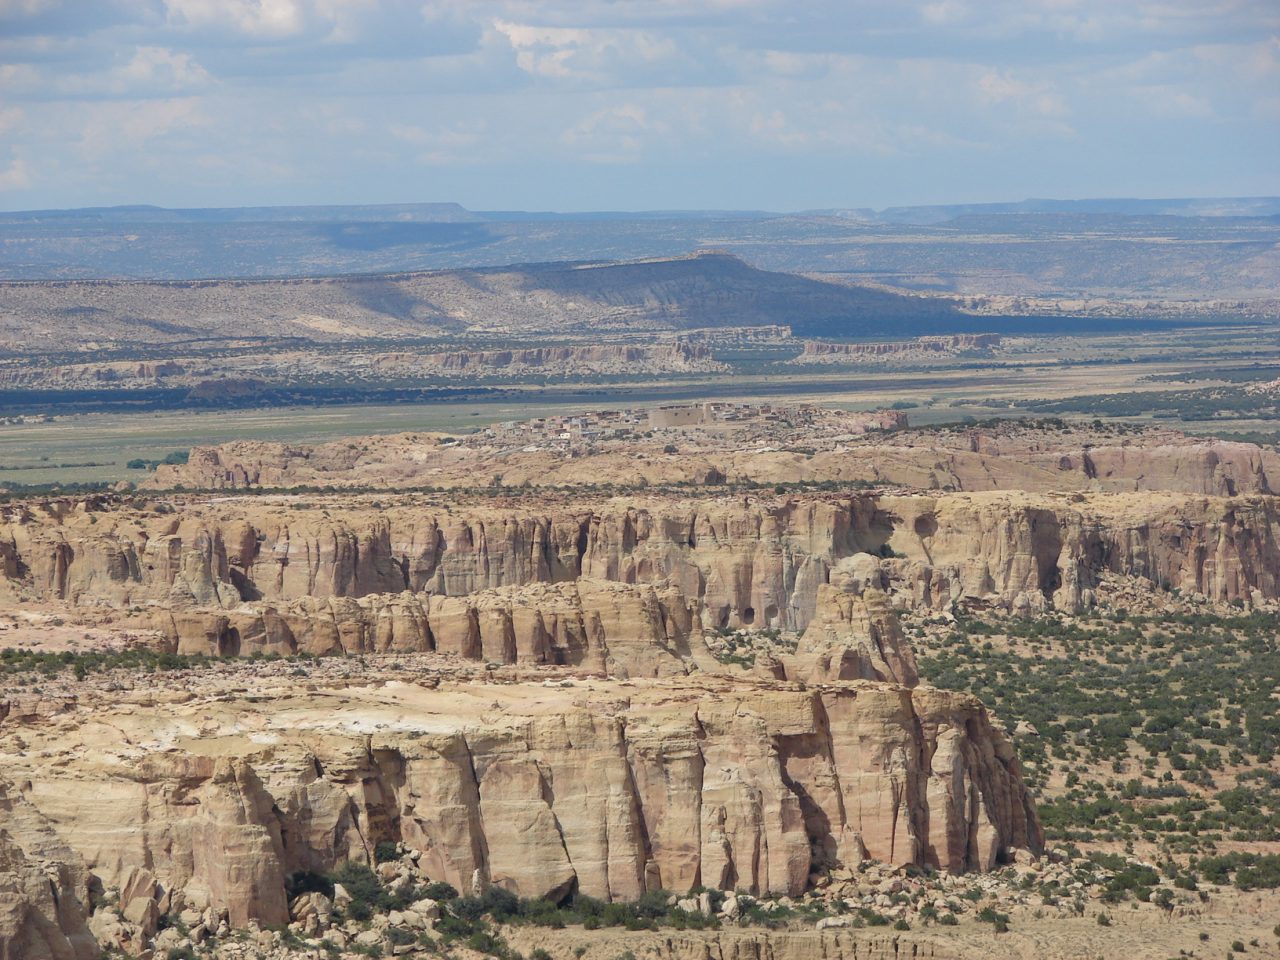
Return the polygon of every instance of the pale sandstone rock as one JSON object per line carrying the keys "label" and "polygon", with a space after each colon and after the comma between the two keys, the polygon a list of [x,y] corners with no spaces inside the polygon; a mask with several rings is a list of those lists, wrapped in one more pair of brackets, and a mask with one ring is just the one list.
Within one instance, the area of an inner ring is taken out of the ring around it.
{"label": "pale sandstone rock", "polygon": [[[342,859],[368,857],[368,842],[392,835],[418,854],[424,874],[465,889],[494,882],[524,896],[558,895],[573,885],[592,896],[633,899],[648,889],[686,890],[700,883],[756,893],[800,894],[815,866],[872,857],[896,864],[930,864],[950,872],[989,868],[1006,847],[1040,849],[1040,832],[1009,743],[973,697],[871,681],[835,682],[804,692],[789,683],[683,677],[597,682],[567,690],[534,683],[491,686],[449,682],[432,689],[406,684],[316,692],[277,688],[260,708],[250,700],[94,704],[101,727],[84,727],[72,716],[23,726],[27,755],[0,749],[0,774],[31,781],[30,802],[107,885],[119,885],[145,863],[165,889],[183,890],[187,902],[206,900],[234,926],[285,924],[284,878],[296,870],[326,870]],[[263,734],[190,738],[181,731],[212,710]],[[132,743],[174,743],[140,763],[127,759]],[[47,750],[54,762],[29,760]]]}
{"label": "pale sandstone rock", "polygon": [[248,604],[227,612],[204,610],[162,610],[152,613],[151,621],[177,653],[226,656],[273,652],[284,655],[303,652],[315,655],[436,651],[496,663],[571,665],[619,676],[681,675],[696,667],[711,668],[715,663],[704,641],[696,605],[673,588],[582,580],[566,584],[533,584],[525,587],[488,590],[465,597],[420,597],[408,593],[350,598],[304,599],[276,606]]}
{"label": "pale sandstone rock", "polygon": [[918,680],[915,660],[886,594],[879,588],[879,564],[868,564],[870,557],[845,559],[833,570],[831,583],[819,588],[815,615],[801,638],[795,656],[783,658],[787,677],[812,681],[867,679],[891,681],[913,687]]}
{"label": "pale sandstone rock", "polygon": [[[579,580],[652,586],[658,609],[643,615],[652,633],[687,634],[686,616],[664,591],[672,590],[697,608],[703,626],[807,628],[832,569],[863,554],[853,578],[873,578],[878,564],[883,588],[909,605],[940,609],[970,598],[1020,612],[1087,607],[1105,574],[1133,576],[1219,601],[1280,597],[1280,506],[1267,496],[1219,497],[1168,493],[1072,494],[982,493],[774,501],[742,499],[709,500],[683,507],[661,502],[534,516],[476,507],[464,515],[403,507],[377,512],[346,506],[341,519],[257,505],[251,517],[216,504],[200,505],[183,521],[100,502],[87,514],[72,509],[74,500],[4,508],[0,530],[0,595],[81,604],[156,605],[150,622],[184,652],[307,652],[442,650],[504,662],[564,662],[587,657],[593,623],[578,620],[576,609],[598,606],[603,630],[619,601],[590,586],[600,603],[548,591],[509,599],[500,592]],[[894,558],[870,557],[888,546]],[[641,594],[625,603],[654,604]]]}
{"label": "pale sandstone rock", "polygon": [[0,778],[0,960],[92,960],[101,954],[87,915],[89,873],[80,857],[58,836],[45,819],[6,782]]}
{"label": "pale sandstone rock", "polygon": [[[1170,431],[1152,431],[1121,439],[1078,428],[1066,432],[1020,429],[1014,426],[951,432],[899,433],[867,438],[824,436],[815,454],[784,450],[738,449],[692,439],[679,456],[659,456],[656,443],[649,456],[636,457],[644,441],[631,441],[626,448],[583,451],[581,456],[565,457],[558,451],[505,449],[497,456],[485,447],[454,444],[443,447],[417,435],[368,438],[304,446],[250,440],[193,449],[186,465],[160,467],[146,485],[158,488],[184,487],[198,489],[270,486],[418,485],[426,482],[443,487],[474,486],[476,478],[501,473],[508,484],[577,486],[603,476],[629,485],[750,479],[762,484],[833,480],[858,480],[936,490],[979,491],[1017,489],[1034,491],[1083,490],[1112,492],[1160,490],[1221,496],[1275,492],[1270,479],[1280,474],[1280,457],[1251,444],[1189,437]],[[901,426],[902,414],[884,410],[874,415],[883,427]]]}

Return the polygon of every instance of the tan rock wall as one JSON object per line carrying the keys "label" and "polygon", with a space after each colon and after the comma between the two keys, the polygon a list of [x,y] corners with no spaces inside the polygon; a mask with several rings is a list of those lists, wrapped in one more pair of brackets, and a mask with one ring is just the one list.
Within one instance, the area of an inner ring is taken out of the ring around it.
{"label": "tan rock wall", "polygon": [[[1221,497],[1173,494],[1062,495],[991,493],[778,500],[724,499],[682,504],[607,503],[579,511],[524,513],[514,509],[352,508],[328,517],[319,507],[298,511],[260,505],[192,505],[181,520],[97,500],[77,507],[9,507],[0,526],[0,593],[11,598],[233,610],[245,602],[270,604],[288,626],[290,605],[305,599],[334,600],[411,593],[429,619],[475,618],[479,643],[509,644],[464,609],[441,600],[492,590],[586,579],[670,586],[699,607],[705,626],[807,627],[835,564],[864,552],[883,555],[889,593],[912,605],[939,608],[970,597],[1018,611],[1079,608],[1093,601],[1101,573],[1129,575],[1222,601],[1280,597],[1280,502],[1269,496]],[[334,617],[360,634],[339,640],[336,625],[298,642],[301,649],[422,649],[423,623],[407,600],[388,600],[376,611]],[[511,627],[536,659],[538,645],[583,646],[559,620],[542,626],[554,638],[543,641],[513,613]],[[268,647],[285,635],[263,621]],[[457,638],[460,620],[442,631]]]}
{"label": "tan rock wall", "polygon": [[276,692],[267,708],[246,700],[171,697],[96,704],[92,723],[71,712],[20,727],[29,754],[3,753],[0,776],[28,781],[27,799],[106,886],[116,886],[142,866],[179,902],[228,910],[232,924],[285,922],[284,878],[298,870],[326,869],[342,859],[366,856],[379,840],[398,840],[421,852],[430,875],[466,890],[476,877],[526,896],[559,896],[575,888],[593,896],[631,899],[648,889],[684,890],[698,883],[761,892],[799,894],[813,868],[870,856],[897,864],[928,864],[952,872],[991,868],[1009,847],[1040,848],[1040,833],[1010,745],[974,697],[872,682],[815,687],[706,678],[668,681],[597,681],[587,690],[544,685],[419,688],[401,683],[362,691]]}

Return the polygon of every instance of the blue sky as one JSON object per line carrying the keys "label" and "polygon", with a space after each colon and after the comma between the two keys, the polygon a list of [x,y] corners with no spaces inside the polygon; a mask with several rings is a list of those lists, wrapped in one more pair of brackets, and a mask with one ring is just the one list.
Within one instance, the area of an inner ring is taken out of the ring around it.
{"label": "blue sky", "polygon": [[406,0],[0,0],[0,209],[143,203],[186,206],[454,200],[474,209],[801,209],[1058,197],[1259,195],[1280,193],[1280,3],[1270,0]]}

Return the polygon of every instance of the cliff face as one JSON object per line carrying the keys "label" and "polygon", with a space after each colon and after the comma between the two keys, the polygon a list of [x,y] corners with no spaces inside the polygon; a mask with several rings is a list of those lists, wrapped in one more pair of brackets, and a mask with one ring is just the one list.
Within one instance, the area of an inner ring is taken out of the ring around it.
{"label": "cliff face", "polygon": [[806,341],[796,363],[829,362],[860,362],[890,359],[916,359],[934,355],[949,355],[969,351],[988,350],[999,345],[1003,338],[998,334],[959,334],[942,336],[924,336],[909,340],[880,342],[834,343]]}
{"label": "cliff face", "polygon": [[[752,481],[759,484],[859,481],[931,491],[1124,492],[1163,491],[1222,496],[1275,492],[1272,479],[1280,475],[1280,457],[1253,444],[1187,437],[1170,432],[1117,441],[1117,437],[1083,430],[979,429],[952,432],[902,431],[904,414],[892,411],[876,414],[877,423],[850,424],[848,416],[798,431],[764,419],[748,437],[685,428],[679,435],[585,442],[572,449],[553,449],[555,440],[522,434],[480,441],[463,438],[440,444],[437,436],[401,435],[303,446],[250,440],[193,449],[186,464],[161,466],[143,485],[155,489],[234,489],[248,487],[347,486],[473,488],[498,474],[509,487],[567,488],[608,478],[619,485],[705,484],[709,470],[723,482]],[[674,438],[678,454],[666,450]]]}
{"label": "cliff face", "polygon": [[227,610],[204,608],[165,608],[152,613],[150,623],[168,638],[170,648],[179,653],[230,656],[261,653],[329,655],[336,654],[436,652],[499,664],[566,665],[612,676],[675,676],[714,662],[703,640],[697,604],[670,587],[638,586],[582,579],[572,583],[483,590],[463,597],[427,596],[409,593],[299,599],[284,603],[255,602]]}
{"label": "cliff face", "polygon": [[702,344],[673,342],[656,345],[617,344],[545,346],[497,350],[459,350],[432,354],[386,353],[375,356],[372,365],[377,372],[403,374],[441,373],[450,375],[542,372],[567,374],[637,372],[677,372],[727,370],[728,366],[713,359],[710,348]]}
{"label": "cliff face", "polygon": [[[991,868],[1011,846],[1038,850],[1042,839],[1010,745],[975,698],[878,682],[834,683],[805,690],[788,683],[710,677],[639,681],[485,682],[477,677],[428,689],[412,681],[420,670],[369,684],[322,682],[301,690],[283,674],[273,681],[240,673],[203,688],[166,689],[163,680],[129,692],[82,699],[48,715],[12,714],[0,727],[0,777],[24,782],[28,802],[107,887],[120,888],[139,867],[151,872],[165,907],[225,910],[233,925],[287,922],[283,879],[297,870],[325,870],[341,859],[367,856],[379,840],[398,840],[421,853],[427,874],[465,890],[492,882],[524,896],[559,896],[575,888],[593,896],[630,899],[649,889],[684,890],[699,884],[757,892],[800,893],[814,868],[870,856],[897,864],[930,864],[948,872]],[[8,750],[16,737],[29,748]]]}
{"label": "cliff face", "polygon": [[[1218,498],[1169,494],[1060,496],[1009,493],[774,501],[726,499],[691,504],[606,502],[591,508],[532,514],[515,507],[346,509],[332,517],[320,506],[299,510],[261,504],[192,503],[179,516],[102,501],[8,508],[0,532],[0,593],[15,599],[234,610],[246,603],[270,606],[303,648],[324,651],[341,635],[347,649],[424,647],[414,636],[437,637],[425,647],[517,649],[526,659],[572,662],[599,655],[626,632],[653,638],[683,635],[691,604],[701,625],[808,627],[821,589],[840,560],[863,553],[883,554],[884,587],[902,603],[934,609],[973,598],[1014,610],[1075,609],[1092,602],[1102,573],[1130,575],[1222,601],[1280,596],[1280,507],[1272,497]],[[549,590],[514,605],[497,594],[467,606],[444,602],[490,591],[592,580],[654,588],[610,595],[601,583]],[[601,608],[600,626],[566,627],[565,610],[582,608],[582,591],[594,597],[584,606]],[[591,654],[575,629],[603,638]],[[264,622],[246,632],[267,635],[274,629]],[[628,623],[622,634],[608,624]]]}
{"label": "cliff face", "polygon": [[[11,600],[75,604],[120,623],[157,627],[179,653],[395,654],[378,660],[228,661],[170,675],[82,680],[0,703],[0,785],[19,783],[23,815],[0,818],[27,838],[13,846],[0,831],[0,885],[17,907],[0,918],[0,944],[23,944],[22,957],[90,960],[94,938],[138,952],[166,913],[194,910],[214,924],[287,923],[286,878],[369,856],[380,841],[406,844],[427,876],[469,891],[495,884],[523,896],[559,898],[575,890],[613,900],[701,885],[791,896],[807,890],[812,874],[869,858],[954,872],[991,869],[1019,848],[1038,853],[1044,841],[1010,743],[974,697],[918,687],[915,661],[892,608],[907,562],[872,556],[907,528],[930,539],[924,497],[891,502],[865,497],[830,501],[621,505],[529,515],[483,507],[350,505],[344,517],[280,502],[55,500],[8,507],[0,543],[0,586]],[[754,672],[718,663],[703,639],[708,624],[808,622],[796,652],[758,663]],[[102,907],[103,890],[117,893],[122,917]],[[1038,526],[1018,535],[1038,544]]]}
{"label": "cliff face", "polygon": [[101,952],[87,925],[89,894],[89,873],[84,862],[12,786],[0,778],[0,960],[94,960]]}

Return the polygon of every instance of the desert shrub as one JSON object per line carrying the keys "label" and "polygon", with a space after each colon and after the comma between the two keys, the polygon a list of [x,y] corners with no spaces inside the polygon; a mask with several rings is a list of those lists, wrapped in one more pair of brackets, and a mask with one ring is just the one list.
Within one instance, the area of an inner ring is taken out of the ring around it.
{"label": "desert shrub", "polygon": [[421,891],[421,896],[438,901],[447,902],[458,898],[459,894],[457,890],[451,885],[447,883],[438,881],[426,885]]}
{"label": "desert shrub", "polygon": [[346,914],[356,920],[367,920],[376,911],[384,911],[392,906],[391,898],[383,888],[374,871],[366,864],[353,861],[348,861],[339,865],[328,877],[333,884],[341,884],[351,898],[351,903],[346,906]]}

